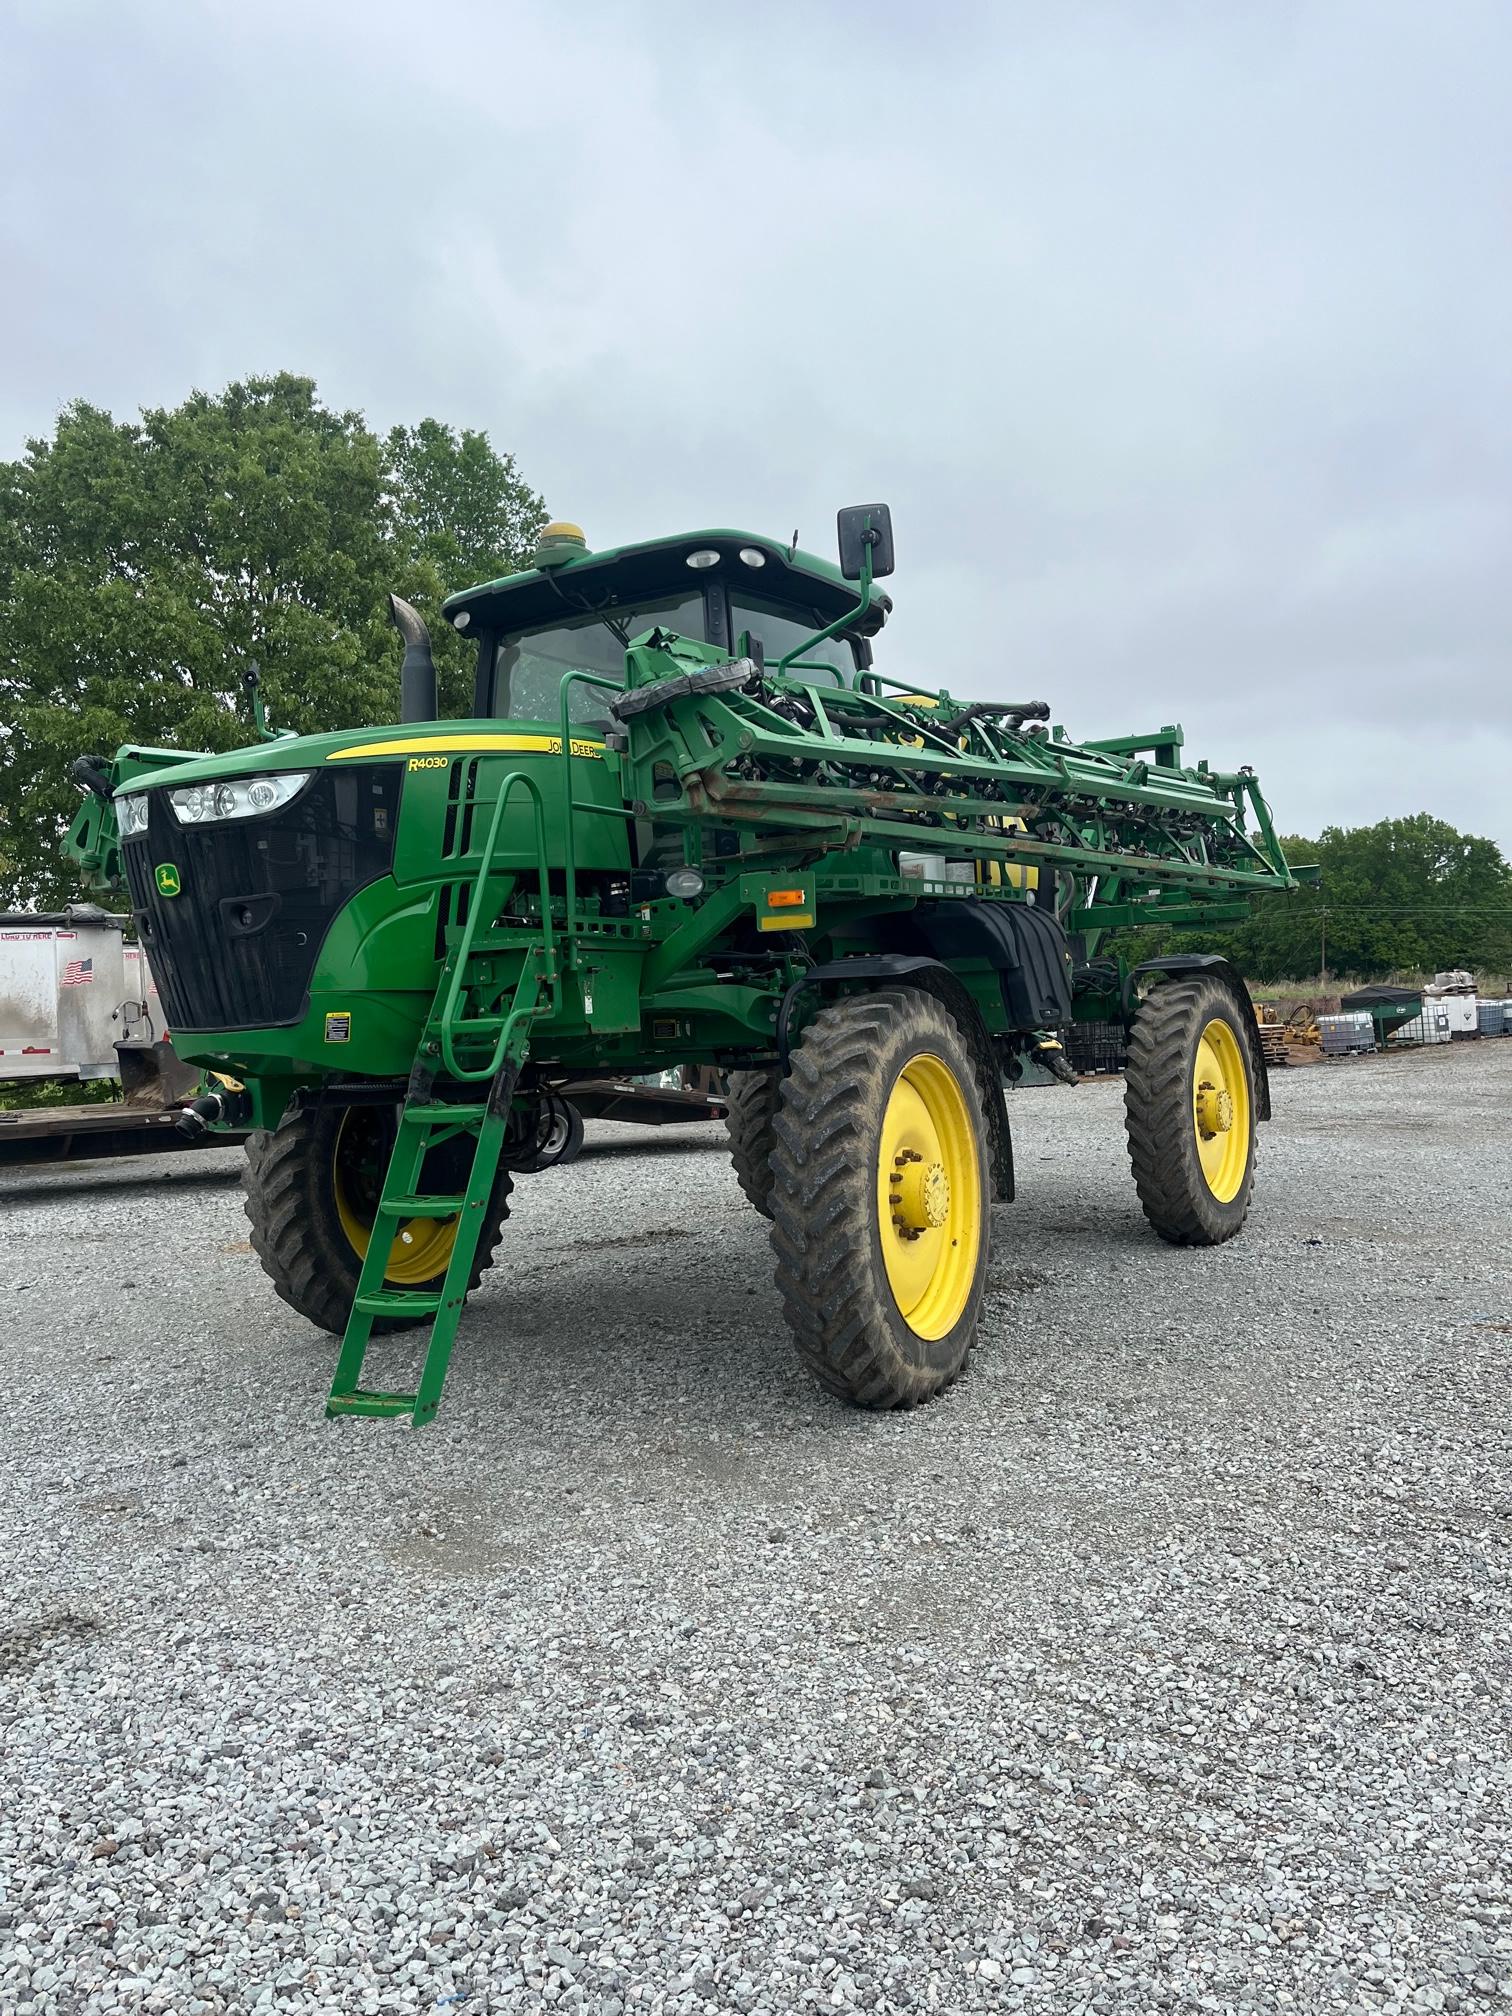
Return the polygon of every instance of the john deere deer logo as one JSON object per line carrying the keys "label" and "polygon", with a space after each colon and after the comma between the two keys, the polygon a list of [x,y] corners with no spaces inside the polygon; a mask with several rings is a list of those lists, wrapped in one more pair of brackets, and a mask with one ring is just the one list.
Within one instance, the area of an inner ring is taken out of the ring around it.
{"label": "john deere deer logo", "polygon": [[180,893],[181,885],[179,870],[173,863],[157,864],[155,871],[155,881],[158,892],[165,897],[175,897]]}

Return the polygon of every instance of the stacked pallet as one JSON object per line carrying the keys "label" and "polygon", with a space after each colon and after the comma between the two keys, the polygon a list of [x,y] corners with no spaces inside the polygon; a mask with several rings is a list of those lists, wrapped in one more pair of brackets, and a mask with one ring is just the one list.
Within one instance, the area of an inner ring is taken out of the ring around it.
{"label": "stacked pallet", "polygon": [[1259,1022],[1258,1029],[1261,1051],[1267,1066],[1283,1066],[1288,1062],[1287,1047],[1287,1031],[1285,1025],[1278,1022]]}

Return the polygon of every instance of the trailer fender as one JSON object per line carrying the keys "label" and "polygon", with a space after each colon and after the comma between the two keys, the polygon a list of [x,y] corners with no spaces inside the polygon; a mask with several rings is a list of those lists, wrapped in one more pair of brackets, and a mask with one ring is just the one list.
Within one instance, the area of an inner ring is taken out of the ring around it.
{"label": "trailer fender", "polygon": [[1246,1031],[1256,1092],[1256,1113],[1259,1121],[1270,1121],[1271,1105],[1267,1067],[1261,1046],[1253,1000],[1243,977],[1227,958],[1219,954],[1194,953],[1165,955],[1144,961],[1131,969],[1126,978],[1124,1006],[1126,1023],[1132,1019],[1134,985],[1141,974],[1151,974],[1167,978],[1200,972],[1221,980],[1234,996]]}

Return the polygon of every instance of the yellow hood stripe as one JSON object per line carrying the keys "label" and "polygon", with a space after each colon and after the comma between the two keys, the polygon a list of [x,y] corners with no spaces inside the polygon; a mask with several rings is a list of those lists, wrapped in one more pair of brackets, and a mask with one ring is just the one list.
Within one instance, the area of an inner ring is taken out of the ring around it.
{"label": "yellow hood stripe", "polygon": [[[330,762],[387,756],[416,755],[448,756],[461,753],[496,752],[561,753],[561,737],[545,734],[480,733],[454,736],[406,737],[363,744],[333,752],[326,760]],[[603,759],[604,743],[574,738],[571,743],[571,755],[582,758]]]}

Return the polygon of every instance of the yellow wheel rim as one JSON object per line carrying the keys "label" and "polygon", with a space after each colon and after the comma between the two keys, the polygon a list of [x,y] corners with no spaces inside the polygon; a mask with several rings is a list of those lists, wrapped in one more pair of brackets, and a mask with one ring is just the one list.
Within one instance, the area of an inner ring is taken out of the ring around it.
{"label": "yellow wheel rim", "polygon": [[1251,1098],[1238,1034],[1231,1024],[1220,1017],[1206,1023],[1198,1042],[1193,1074],[1193,1122],[1204,1181],[1217,1202],[1230,1202],[1238,1195],[1248,1166],[1252,1125]]}
{"label": "yellow wheel rim", "polygon": [[901,1315],[914,1333],[926,1341],[942,1338],[957,1324],[970,1299],[980,1257],[982,1196],[977,1144],[967,1104],[954,1071],[938,1056],[923,1053],[910,1059],[895,1082],[883,1116],[877,1167],[878,1227],[888,1283]]}
{"label": "yellow wheel rim", "polygon": [[[383,1167],[375,1164],[360,1126],[352,1126],[355,1107],[344,1114],[336,1137],[332,1171],[334,1197],[341,1229],[359,1260],[366,1256]],[[385,1279],[395,1286],[418,1286],[443,1273],[451,1257],[458,1221],[455,1215],[446,1219],[414,1218],[400,1221]]]}

